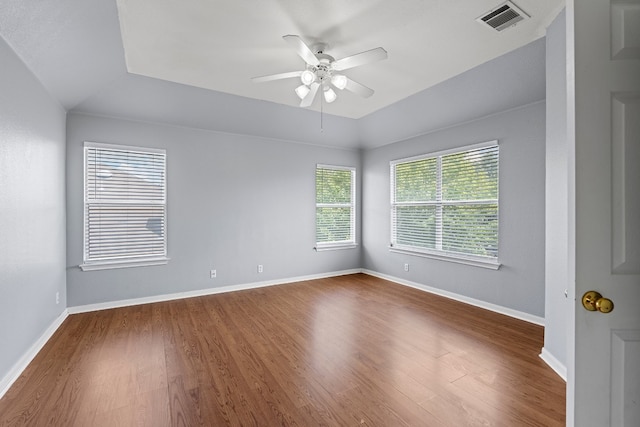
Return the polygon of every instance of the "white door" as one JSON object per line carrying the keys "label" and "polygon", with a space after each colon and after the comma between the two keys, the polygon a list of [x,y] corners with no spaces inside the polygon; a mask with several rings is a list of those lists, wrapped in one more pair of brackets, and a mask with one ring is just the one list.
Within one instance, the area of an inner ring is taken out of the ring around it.
{"label": "white door", "polygon": [[[575,274],[575,324],[571,325],[570,342],[575,338],[574,347],[568,350],[568,425],[577,427],[640,426],[640,0],[567,0],[567,28],[568,130],[569,144],[575,151],[568,156],[576,162],[569,165],[569,175],[575,177],[574,188],[570,188],[570,205],[574,207],[575,235],[569,239],[573,254],[569,254],[569,266]],[[590,312],[583,308],[581,300],[584,293],[593,289],[614,302],[614,309],[611,313]]]}

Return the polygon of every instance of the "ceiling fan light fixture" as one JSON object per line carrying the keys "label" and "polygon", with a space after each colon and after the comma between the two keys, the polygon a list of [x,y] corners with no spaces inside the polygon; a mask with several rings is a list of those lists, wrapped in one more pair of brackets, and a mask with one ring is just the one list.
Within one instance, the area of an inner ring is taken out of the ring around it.
{"label": "ceiling fan light fixture", "polygon": [[331,103],[335,101],[337,97],[337,96],[334,90],[328,87],[326,87],[323,94],[326,102],[329,103]]}
{"label": "ceiling fan light fixture", "polygon": [[307,85],[303,84],[294,89],[297,95],[300,99],[304,99],[310,91],[310,89]]}
{"label": "ceiling fan light fixture", "polygon": [[308,86],[315,81],[316,76],[313,72],[307,69],[308,70],[303,71],[300,77],[303,84]]}
{"label": "ceiling fan light fixture", "polygon": [[330,103],[334,102],[337,98],[336,90],[341,90],[345,89],[366,99],[374,94],[373,90],[340,73],[346,70],[368,64],[372,62],[387,59],[388,53],[381,47],[365,51],[337,60],[323,51],[327,48],[327,44],[318,44],[311,48],[297,35],[286,35],[282,38],[293,47],[298,55],[303,59],[306,65],[303,70],[286,72],[275,74],[255,77],[250,80],[256,83],[293,78],[300,78],[302,84],[295,88],[295,93],[301,100],[299,106],[303,108],[311,107],[319,90],[323,92],[320,104],[321,114],[323,102]]}
{"label": "ceiling fan light fixture", "polygon": [[345,89],[345,88],[347,84],[347,77],[343,75],[338,74],[331,76],[331,82],[337,89],[341,90]]}

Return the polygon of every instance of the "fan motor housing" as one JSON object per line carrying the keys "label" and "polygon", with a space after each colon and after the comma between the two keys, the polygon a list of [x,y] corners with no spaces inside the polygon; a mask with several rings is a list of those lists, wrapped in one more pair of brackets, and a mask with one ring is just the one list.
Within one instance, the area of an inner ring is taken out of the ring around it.
{"label": "fan motor housing", "polygon": [[315,56],[319,59],[320,64],[315,67],[314,73],[316,74],[318,80],[322,82],[330,79],[332,74],[331,63],[335,61],[335,60],[332,56],[325,54],[320,51]]}

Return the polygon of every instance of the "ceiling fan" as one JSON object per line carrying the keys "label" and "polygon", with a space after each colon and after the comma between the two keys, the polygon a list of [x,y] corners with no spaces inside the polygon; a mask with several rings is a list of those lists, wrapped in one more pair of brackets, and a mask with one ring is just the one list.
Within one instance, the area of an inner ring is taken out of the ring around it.
{"label": "ceiling fan", "polygon": [[333,88],[341,90],[345,89],[366,98],[370,97],[375,91],[351,79],[340,72],[356,67],[387,58],[387,52],[380,47],[366,51],[337,60],[323,51],[328,47],[324,44],[317,44],[310,48],[298,35],[286,35],[282,38],[294,47],[297,54],[306,62],[306,68],[301,71],[294,71],[251,78],[254,83],[299,77],[302,84],[296,88],[295,92],[301,100],[300,107],[309,107],[313,102],[317,93],[321,88],[325,102],[330,103],[336,100],[337,95]]}

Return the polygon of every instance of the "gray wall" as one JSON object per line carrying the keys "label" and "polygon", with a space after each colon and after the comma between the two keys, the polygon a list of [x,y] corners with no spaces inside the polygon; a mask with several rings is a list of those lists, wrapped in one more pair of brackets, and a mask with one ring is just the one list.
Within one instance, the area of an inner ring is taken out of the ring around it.
{"label": "gray wall", "polygon": [[572,301],[565,298],[564,294],[568,281],[568,226],[569,216],[568,193],[569,177],[567,168],[568,158],[568,149],[566,113],[567,109],[565,12],[562,12],[547,29],[547,44],[546,73],[547,77],[546,152],[546,294],[545,312],[546,322],[544,349],[566,367],[567,341],[567,317]]}
{"label": "gray wall", "polygon": [[334,116],[325,112],[322,116],[323,127],[320,113],[310,109],[289,106],[237,96],[132,74],[127,74],[115,80],[102,90],[91,96],[70,111],[102,116],[115,117],[138,121],[169,124],[191,128],[254,136],[271,139],[335,147],[358,148],[360,143],[356,121],[348,118]]}
{"label": "gray wall", "polygon": [[[363,249],[364,267],[378,272],[502,306],[536,316],[544,316],[544,248],[545,226],[544,222],[545,152],[545,102],[538,102],[529,105],[365,152],[363,159]],[[496,139],[500,142],[500,202],[499,257],[502,267],[497,271],[426,258],[390,252],[388,248],[390,234],[389,161],[426,153]],[[410,263],[410,272],[403,271],[404,263]]]}
{"label": "gray wall", "polygon": [[505,111],[545,99],[545,39],[541,38],[513,51],[487,62],[362,118],[358,122],[359,132],[365,147],[374,148],[394,142],[401,141],[436,130],[458,125],[465,122]]}
{"label": "gray wall", "polygon": [[[4,40],[0,39],[0,385],[12,368],[63,311],[66,307],[65,267],[65,111],[46,91]],[[56,306],[55,293],[60,293],[60,303]]]}
{"label": "gray wall", "polygon": [[[361,180],[360,153],[356,151],[292,143],[279,140],[214,132],[167,125],[154,124],[72,113],[68,119],[67,171],[68,291],[69,306],[74,306],[287,278],[358,268],[361,264],[360,249],[315,252],[315,164],[320,163],[357,167],[358,185]],[[168,208],[168,253],[171,260],[168,265],[160,266],[81,272],[77,266],[82,263],[83,167],[82,149],[84,141],[165,148],[167,152]],[[217,279],[209,278],[209,269],[217,269]],[[257,264],[264,264],[264,273],[257,274]]]}

